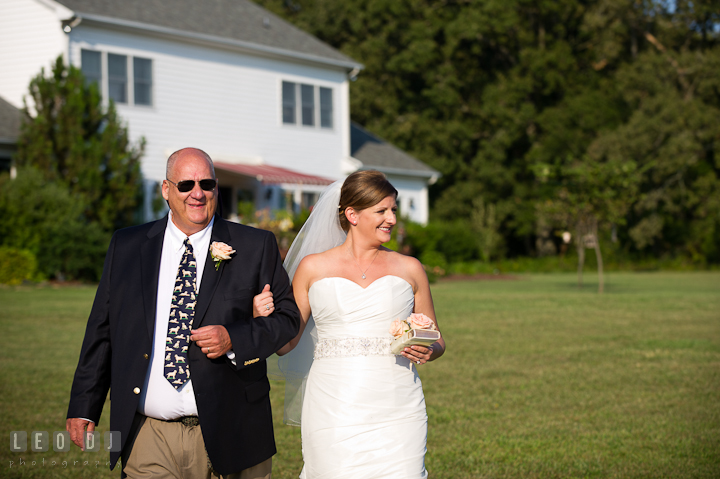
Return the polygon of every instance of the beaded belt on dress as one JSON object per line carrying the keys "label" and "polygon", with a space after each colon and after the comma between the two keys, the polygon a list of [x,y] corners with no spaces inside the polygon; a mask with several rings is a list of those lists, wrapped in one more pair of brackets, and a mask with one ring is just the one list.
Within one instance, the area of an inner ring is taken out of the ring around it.
{"label": "beaded belt on dress", "polygon": [[354,338],[330,339],[319,340],[315,346],[314,355],[314,359],[337,357],[368,356],[392,356],[390,345],[394,338],[356,337]]}

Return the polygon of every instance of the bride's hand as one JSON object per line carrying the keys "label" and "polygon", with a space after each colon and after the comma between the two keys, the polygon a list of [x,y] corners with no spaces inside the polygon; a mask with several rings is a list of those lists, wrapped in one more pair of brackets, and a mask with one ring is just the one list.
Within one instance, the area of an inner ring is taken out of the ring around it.
{"label": "bride's hand", "polygon": [[262,292],[253,298],[253,318],[260,317],[266,317],[274,311],[273,294],[270,290],[270,285],[266,284]]}
{"label": "bride's hand", "polygon": [[419,345],[413,345],[409,347],[406,347],[402,353],[402,355],[418,365],[423,364],[429,361],[433,351],[432,347],[427,347]]}

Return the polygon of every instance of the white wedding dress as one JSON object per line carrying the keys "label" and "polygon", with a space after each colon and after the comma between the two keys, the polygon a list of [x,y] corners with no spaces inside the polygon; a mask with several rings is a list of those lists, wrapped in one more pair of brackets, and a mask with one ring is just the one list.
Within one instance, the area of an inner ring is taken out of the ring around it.
{"label": "white wedding dress", "polygon": [[427,434],[427,416],[421,382],[413,363],[402,356],[394,356],[390,351],[389,326],[394,319],[406,319],[413,311],[414,295],[411,286],[402,278],[390,275],[378,279],[364,289],[353,281],[338,277],[324,278],[312,284],[309,291],[309,300],[318,335],[314,360],[308,376],[303,400],[301,433],[304,464],[300,479],[411,479],[427,478],[424,462]]}

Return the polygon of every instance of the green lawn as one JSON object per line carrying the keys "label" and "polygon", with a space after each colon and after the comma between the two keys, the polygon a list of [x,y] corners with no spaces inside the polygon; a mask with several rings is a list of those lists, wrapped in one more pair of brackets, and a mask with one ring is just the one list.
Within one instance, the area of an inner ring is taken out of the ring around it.
{"label": "green lawn", "polygon": [[[443,359],[420,368],[428,407],[429,437],[426,464],[433,479],[498,477],[529,478],[576,477],[720,477],[720,273],[707,273],[613,273],[606,277],[606,293],[598,296],[590,274],[583,289],[578,289],[573,275],[532,275],[511,281],[443,282],[432,285],[437,314],[449,348]],[[105,453],[11,453],[8,446],[10,431],[63,430],[69,389],[94,291],[94,287],[49,288],[20,287],[0,289],[0,325],[4,339],[0,354],[0,422],[6,445],[0,452],[0,477],[119,477],[104,470]],[[274,457],[274,478],[296,478],[301,466],[299,429],[281,425],[282,383],[274,383],[272,395],[276,414],[276,435],[280,452]],[[109,429],[105,413],[99,429]]]}

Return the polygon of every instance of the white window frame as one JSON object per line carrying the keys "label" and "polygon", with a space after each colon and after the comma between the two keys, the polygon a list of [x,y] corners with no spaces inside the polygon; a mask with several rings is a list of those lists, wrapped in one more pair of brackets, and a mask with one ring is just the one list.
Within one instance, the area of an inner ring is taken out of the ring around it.
{"label": "white window frame", "polygon": [[[318,126],[324,129],[333,130],[335,122],[335,105],[336,103],[334,98],[335,96],[333,88],[320,86],[318,88],[318,102],[317,109],[318,113],[317,117],[318,119]],[[330,118],[330,126],[328,127],[322,125],[323,114],[322,103],[322,90],[324,89],[329,90],[330,94],[330,108],[329,112]]]}
{"label": "white window frame", "polygon": [[[83,52],[93,53],[98,55],[99,63],[99,77],[96,83],[99,91],[102,95],[102,85],[104,81],[103,74],[103,55],[101,51],[83,48],[81,48],[80,53],[80,68],[83,72]],[[86,80],[88,79],[86,76]]]}
{"label": "white window frame", "polygon": [[113,51],[96,50],[91,48],[81,48],[80,58],[81,60],[80,69],[82,69],[82,50],[100,53],[101,67],[101,75],[99,87],[102,99],[105,104],[109,103],[109,77],[108,54],[112,54],[126,57],[126,103],[115,102],[116,105],[122,105],[123,107],[154,108],[156,99],[155,92],[155,62],[153,58],[141,56],[137,56],[137,58],[150,61],[150,104],[148,105],[135,103],[135,88],[134,61],[135,55]]}
{"label": "white window frame", "polygon": [[130,84],[129,78],[130,78],[131,69],[128,64],[128,59],[130,56],[126,54],[121,54],[113,52],[105,52],[107,59],[106,66],[107,64],[107,73],[106,78],[108,93],[108,101],[110,98],[109,96],[110,86],[109,60],[111,55],[124,58],[125,68],[125,92],[124,90],[125,97],[125,101],[120,101],[113,99],[116,105],[131,105],[130,99],[133,98],[134,92],[134,88]]}
{"label": "white window frame", "polygon": [[[132,104],[137,107],[153,107],[155,99],[154,96],[154,80],[155,76],[153,59],[139,56],[132,56],[132,61],[129,61],[130,66],[129,73],[132,74],[132,87],[133,93],[132,100]],[[136,85],[135,70],[135,59],[149,61],[150,74],[149,91],[149,104],[140,104],[136,102],[135,89]]]}
{"label": "white window frame", "polygon": [[[282,126],[329,131],[335,131],[336,116],[335,111],[337,102],[335,100],[335,88],[330,86],[318,85],[300,81],[280,80],[280,122]],[[313,125],[303,124],[302,86],[311,86],[313,90]],[[285,83],[294,85],[294,103],[293,107],[294,117],[294,123],[285,122],[284,110],[286,106],[285,101],[283,85]],[[321,88],[329,90],[331,97],[331,107],[330,112],[331,126],[322,126],[321,92]]]}

